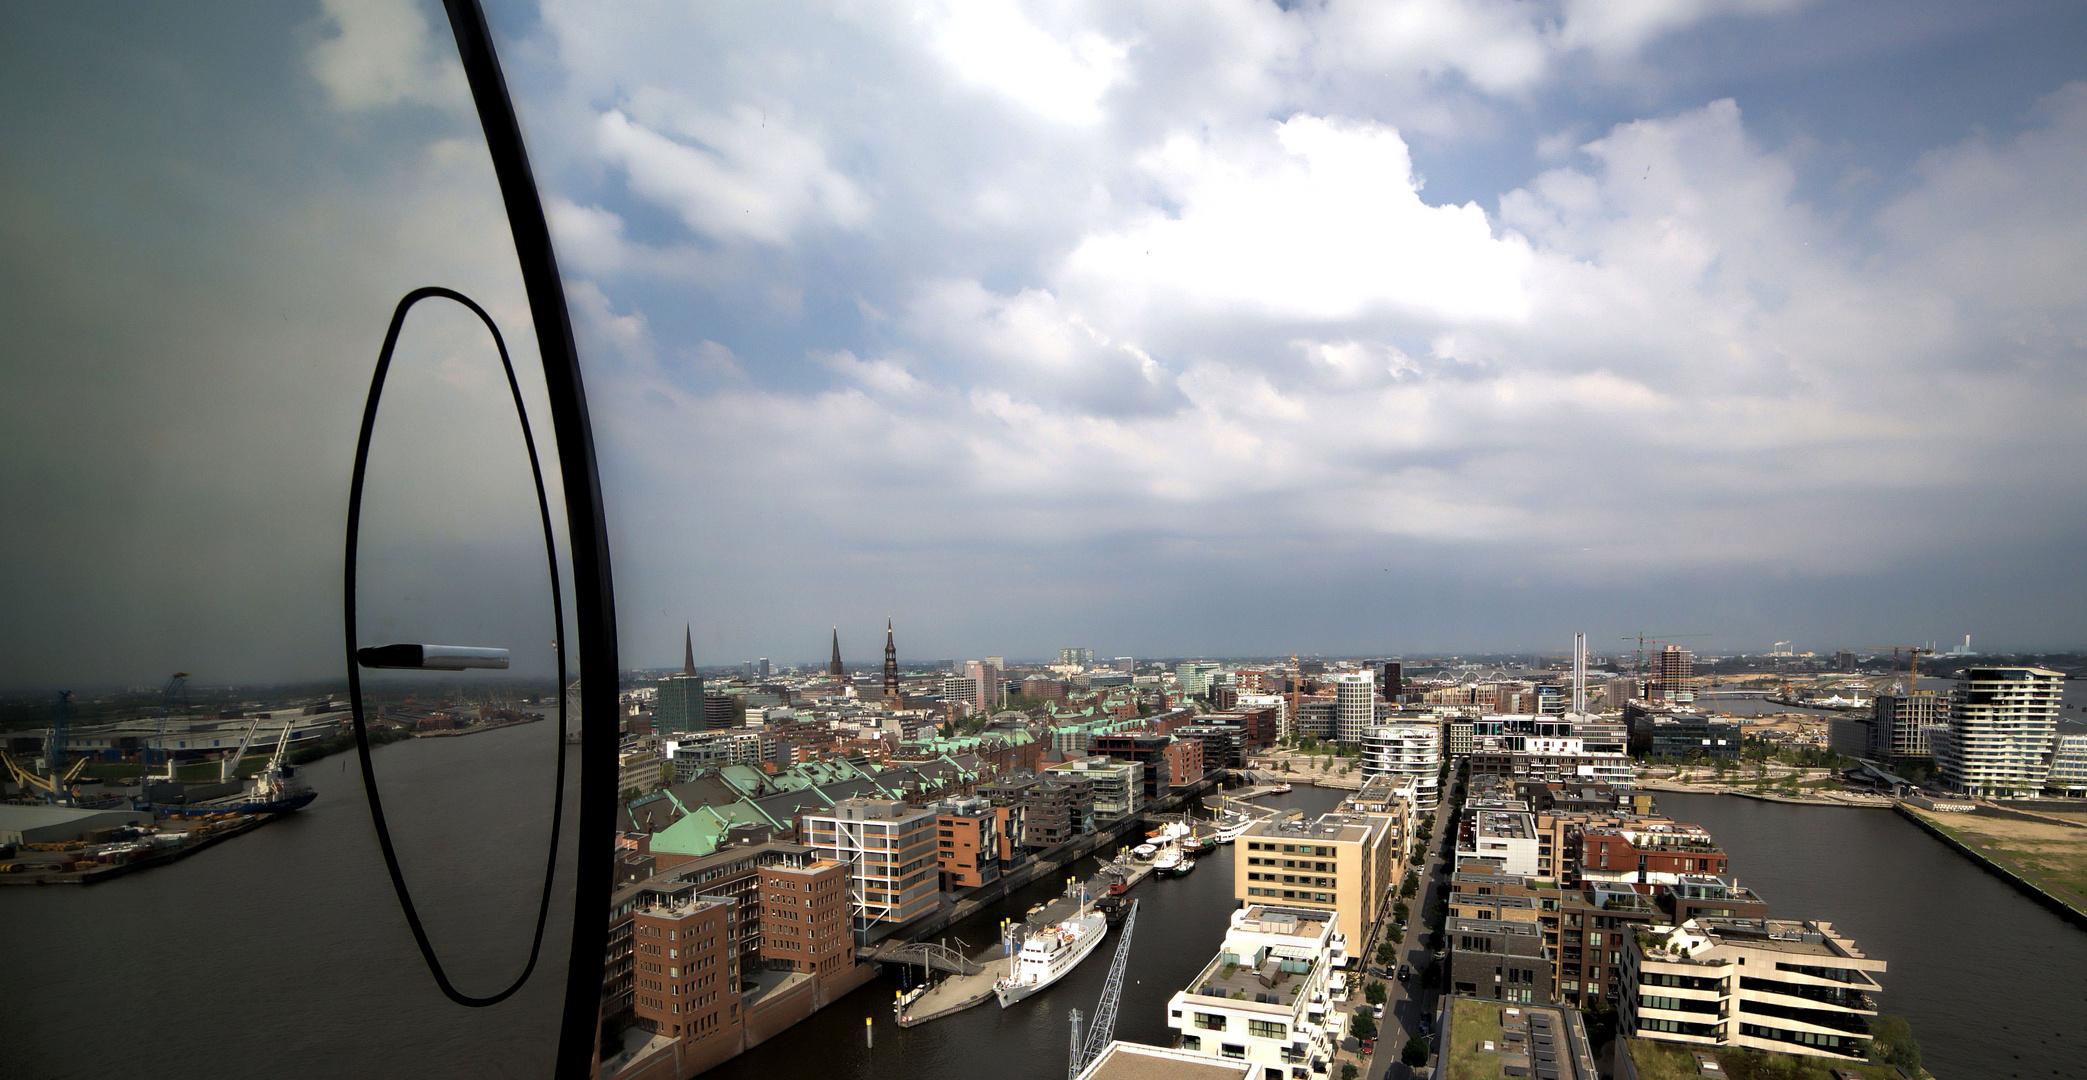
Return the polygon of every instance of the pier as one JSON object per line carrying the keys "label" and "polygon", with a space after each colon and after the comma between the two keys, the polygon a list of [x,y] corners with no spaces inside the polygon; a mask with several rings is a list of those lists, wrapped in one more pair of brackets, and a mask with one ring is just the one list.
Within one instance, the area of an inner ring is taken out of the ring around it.
{"label": "pier", "polygon": [[[888,945],[876,951],[875,958],[890,962],[923,963],[923,959],[897,959],[902,957],[924,957],[928,967],[952,973],[905,1006],[894,1019],[900,1027],[911,1027],[967,1010],[993,998],[995,982],[1007,973],[1005,948],[998,942],[968,960],[953,950],[931,943]],[[1120,879],[1132,888],[1153,874],[1152,864],[1125,855],[1105,865],[1085,883],[1090,903],[1106,898],[1109,886]],[[1034,931],[1073,916],[1078,908],[1077,888],[1068,888],[1067,893],[1031,913],[1014,937],[1018,942]]]}

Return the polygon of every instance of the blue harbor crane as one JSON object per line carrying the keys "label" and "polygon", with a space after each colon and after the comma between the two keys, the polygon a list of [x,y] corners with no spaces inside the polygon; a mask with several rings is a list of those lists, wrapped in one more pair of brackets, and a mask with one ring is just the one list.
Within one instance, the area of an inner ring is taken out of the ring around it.
{"label": "blue harbor crane", "polygon": [[1082,1040],[1081,1015],[1078,1009],[1071,1010],[1071,1051],[1068,1069],[1068,1080],[1075,1080],[1086,1067],[1097,1059],[1113,1038],[1113,1031],[1121,997],[1139,901],[1133,900],[1122,926],[1117,947],[1095,1013],[1093,1023]]}

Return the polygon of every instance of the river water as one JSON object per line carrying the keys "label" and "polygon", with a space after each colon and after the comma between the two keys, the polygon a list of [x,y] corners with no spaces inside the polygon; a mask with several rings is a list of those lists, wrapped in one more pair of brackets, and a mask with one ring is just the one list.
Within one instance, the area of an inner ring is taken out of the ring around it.
{"label": "river water", "polygon": [[[443,1000],[422,966],[381,869],[354,763],[344,756],[314,763],[307,773],[322,795],[308,810],[175,864],[88,888],[0,888],[7,952],[0,994],[1,1075],[30,1077],[527,1076],[548,1074],[560,1004],[570,881],[560,883],[538,975],[508,1003],[470,1011]],[[2087,1076],[2072,1046],[2087,1039],[2087,933],[2067,925],[1890,812],[1799,807],[1726,797],[1661,794],[1663,811],[1711,829],[1732,855],[1735,871],[1783,916],[1828,919],[1889,964],[1884,1007],[1911,1019],[1931,1066],[1944,1078]],[[531,725],[460,738],[409,741],[377,749],[376,760],[403,858],[429,928],[465,992],[485,993],[510,979],[524,959],[546,839],[552,756],[548,726]],[[907,976],[889,973],[780,1037],[709,1074],[722,1080],[839,1076],[895,1080],[1059,1080],[1066,1065],[1069,1009],[1093,1016],[1115,937],[1060,984],[1005,1011],[993,1003],[909,1030],[891,1023],[891,1000]],[[1232,908],[1232,848],[1219,848],[1184,879],[1146,881],[1116,1035],[1166,1044],[1165,1003],[1216,951]],[[1037,883],[950,932],[975,947],[993,942],[998,923],[1057,893],[1056,883]],[[1340,792],[1307,788],[1265,802],[1315,813],[1339,802]],[[864,1017],[873,1018],[876,1046],[864,1047]]]}
{"label": "river water", "polygon": [[1732,872],[1766,899],[1771,917],[1829,920],[1867,955],[1888,961],[1880,1008],[1909,1019],[1929,1069],[1945,1080],[1979,1080],[1990,1077],[2087,1077],[2087,933],[2042,908],[1892,811],[1779,804],[1737,797],[1659,793],[1662,814],[1710,829],[1731,857]]}
{"label": "river water", "polygon": [[[444,999],[425,969],[383,870],[353,754],[321,759],[303,770],[320,797],[305,810],[175,863],[88,887],[0,888],[0,923],[5,929],[0,985],[0,1076],[35,1078],[134,1076],[193,1077],[548,1076],[555,1047],[571,916],[571,799],[562,870],[538,970],[527,986],[497,1008],[467,1010]],[[577,768],[577,750],[560,749],[554,724],[538,723],[456,738],[417,739],[375,748],[374,758],[393,835],[425,924],[462,992],[483,995],[505,986],[525,962],[545,860],[555,753]]]}

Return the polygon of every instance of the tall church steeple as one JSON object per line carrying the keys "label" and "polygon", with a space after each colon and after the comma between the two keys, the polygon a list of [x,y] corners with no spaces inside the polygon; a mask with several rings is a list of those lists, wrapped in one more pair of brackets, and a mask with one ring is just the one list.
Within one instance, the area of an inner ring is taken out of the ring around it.
{"label": "tall church steeple", "polygon": [[887,617],[887,640],[884,652],[884,693],[887,698],[896,698],[900,695],[898,668],[891,619]]}
{"label": "tall church steeple", "polygon": [[685,657],[683,675],[695,675],[695,670],[693,660],[692,631],[692,624],[685,628]]}
{"label": "tall church steeple", "polygon": [[837,683],[842,683],[846,677],[838,642],[837,626],[833,632],[832,653],[829,671],[831,680]]}

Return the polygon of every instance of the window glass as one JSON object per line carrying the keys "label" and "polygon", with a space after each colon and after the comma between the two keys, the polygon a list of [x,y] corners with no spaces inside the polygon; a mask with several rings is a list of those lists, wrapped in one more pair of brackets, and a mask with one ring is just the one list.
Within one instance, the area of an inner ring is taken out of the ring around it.
{"label": "window glass", "polygon": [[557,865],[536,973],[501,1007],[468,1010],[445,999],[410,933],[378,846],[352,735],[343,572],[351,474],[377,357],[400,299],[424,285],[450,288],[479,305],[506,344],[538,452],[562,564],[565,508],[540,359],[507,217],[448,25],[438,5],[19,5],[0,20],[0,335],[6,354],[0,405],[0,487],[9,508],[0,531],[0,670],[7,754],[35,776],[62,770],[54,795],[0,808],[45,842],[11,878],[51,880],[52,888],[0,888],[11,987],[0,994],[11,1075],[369,1075],[374,1062],[415,1075],[547,1075],[552,1069],[571,925],[574,775],[569,773],[560,853],[550,850],[555,767],[578,753],[561,742],[552,573],[516,402],[486,323],[453,299],[431,297],[406,314],[373,428],[361,518],[354,646],[441,645],[506,650],[506,668],[368,671],[362,702],[391,839],[430,943],[459,994],[488,996],[514,982],[529,961],[547,864]]}

